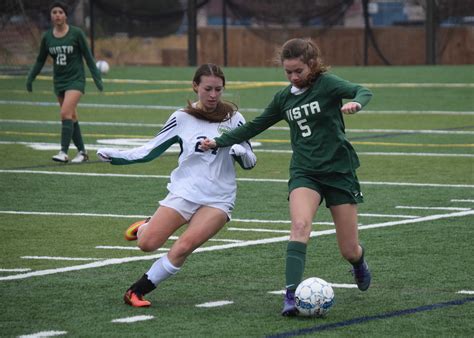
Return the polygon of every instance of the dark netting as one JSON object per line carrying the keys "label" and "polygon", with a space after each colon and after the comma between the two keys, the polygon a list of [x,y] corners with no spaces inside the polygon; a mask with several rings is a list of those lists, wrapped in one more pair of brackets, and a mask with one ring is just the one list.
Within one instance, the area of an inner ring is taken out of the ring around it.
{"label": "dark netting", "polygon": [[[186,16],[187,10],[187,1],[165,0],[156,1],[140,0],[93,0],[94,8],[94,14],[97,36],[108,36],[120,33],[130,36],[155,37],[161,37],[176,33],[181,26]],[[197,8],[201,7],[206,4],[208,0],[197,1]]]}
{"label": "dark netting", "polygon": [[[454,27],[466,25],[474,25],[474,0],[437,0],[435,10],[437,25],[446,29],[446,34],[442,36],[438,34],[436,39],[437,43],[437,49],[436,54],[438,60],[444,53],[448,45],[453,38],[455,33]],[[418,0],[417,3],[423,7],[426,13],[426,0]]]}
{"label": "dark netting", "polygon": [[254,33],[263,37],[272,39],[272,42],[281,43],[285,41],[287,37],[282,36],[279,38],[273,35],[269,35],[265,32],[265,28],[271,29],[273,27],[299,28],[312,26],[316,26],[322,28],[318,34],[323,34],[325,30],[335,25],[341,24],[345,14],[355,0],[295,0],[291,1],[271,0],[252,1],[234,0],[225,0],[232,14],[240,21],[249,24],[245,27]]}
{"label": "dark netting", "polygon": [[295,24],[303,26],[313,25],[319,22],[334,22],[334,20],[341,17],[352,4],[354,0],[295,0],[291,1],[271,0],[250,1],[234,0],[226,0],[227,5],[237,17],[254,19],[256,23],[263,24]]}

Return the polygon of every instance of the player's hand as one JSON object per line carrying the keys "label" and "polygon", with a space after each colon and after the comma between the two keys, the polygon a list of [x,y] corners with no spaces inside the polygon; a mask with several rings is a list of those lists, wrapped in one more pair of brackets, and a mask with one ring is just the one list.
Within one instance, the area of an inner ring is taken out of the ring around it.
{"label": "player's hand", "polygon": [[31,82],[27,82],[26,84],[26,88],[28,92],[32,92],[32,84]]}
{"label": "player's hand", "polygon": [[353,114],[359,111],[362,107],[360,103],[356,102],[348,102],[341,107],[341,112],[345,114]]}
{"label": "player's hand", "polygon": [[216,148],[217,146],[217,145],[214,139],[211,139],[207,138],[202,141],[201,142],[200,147],[203,151],[207,151],[207,150]]}
{"label": "player's hand", "polygon": [[230,155],[241,156],[245,155],[247,151],[246,150],[242,145],[238,144],[234,144],[231,148],[229,152]]}
{"label": "player's hand", "polygon": [[106,162],[111,162],[112,160],[109,155],[107,149],[103,148],[104,149],[98,149],[97,154],[97,155],[101,161]]}

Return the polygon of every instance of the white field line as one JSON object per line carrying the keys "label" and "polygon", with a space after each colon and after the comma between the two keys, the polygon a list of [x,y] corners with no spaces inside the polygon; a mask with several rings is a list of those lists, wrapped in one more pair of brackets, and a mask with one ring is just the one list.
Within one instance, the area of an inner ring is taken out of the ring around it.
{"label": "white field line", "polygon": [[210,308],[214,307],[218,307],[226,305],[229,305],[234,303],[233,301],[223,300],[222,301],[218,301],[208,302],[200,304],[194,305],[197,307]]}
{"label": "white field line", "polygon": [[[71,172],[49,171],[31,170],[9,169],[1,169],[0,173],[11,173],[34,174],[54,175],[77,176],[106,177],[143,178],[156,178],[169,179],[170,175],[150,175],[128,174],[98,173],[87,173]],[[361,181],[360,183],[365,185],[402,186],[434,187],[459,188],[474,188],[474,185],[454,184],[419,183],[395,182],[379,182]],[[269,179],[247,178],[237,178],[237,181],[247,182],[245,181],[254,182],[263,182],[267,183],[272,182],[287,183],[288,179]]]}
{"label": "white field line", "polygon": [[454,202],[469,203],[474,203],[474,200],[470,199],[452,199],[449,201]]}
{"label": "white field line", "polygon": [[406,215],[399,215],[381,214],[375,214],[365,213],[361,213],[357,215],[360,217],[374,217],[399,218],[416,218],[420,216]]}
{"label": "white field line", "polygon": [[67,333],[67,331],[43,331],[32,334],[18,336],[18,338],[36,338],[49,337],[62,335],[66,335]]}
{"label": "white field line", "polygon": [[[4,210],[0,210],[0,214],[26,215],[49,216],[72,217],[70,216],[83,217],[95,217],[118,218],[145,218],[150,217],[145,215],[133,215],[111,214],[83,213],[48,212],[34,211],[24,211]],[[291,220],[278,220],[256,219],[236,219],[238,218],[230,220],[233,222],[240,223],[274,224],[291,224]],[[418,218],[418,216],[401,215],[379,214],[366,214],[362,213],[358,216],[365,217],[404,218]],[[225,239],[212,238],[208,241],[236,243],[241,242],[241,240]],[[314,222],[313,225],[328,225],[333,226],[334,222]],[[179,238],[176,236],[172,236],[168,239],[175,240]],[[239,229],[230,227],[226,229],[231,229],[236,231]],[[257,231],[271,231],[269,230],[254,230]],[[464,210],[471,210],[469,209],[461,209]],[[273,230],[277,232],[279,230]]]}
{"label": "white field line", "polygon": [[[85,264],[59,268],[42,270],[7,276],[0,277],[0,281],[9,280],[16,280],[34,277],[81,270],[120,264],[137,261],[155,260],[165,255],[165,253],[143,256],[108,259],[102,261],[98,261]],[[416,219],[402,220],[372,224],[359,227],[360,230],[388,227],[399,225],[419,223],[423,222],[455,217],[461,217],[473,215],[474,211],[463,211],[446,214],[432,215],[424,217],[420,217]],[[194,253],[210,252],[213,251],[247,247],[251,246],[275,243],[281,242],[289,240],[289,235],[256,240],[250,240],[239,243],[231,243],[197,248]],[[336,229],[322,231],[315,231],[311,232],[311,237],[334,234]]]}
{"label": "white field line", "polygon": [[228,227],[227,230],[232,231],[252,232],[256,232],[273,233],[282,233],[289,234],[290,232],[290,230],[285,230],[271,229],[251,228],[253,229],[245,228],[240,228],[232,227]]}
{"label": "white field line", "polygon": [[[411,130],[403,129],[346,129],[346,132],[357,133],[390,133],[417,134],[435,134],[458,135],[474,135],[474,131],[441,130],[423,130],[409,129]],[[160,128],[163,127],[163,124],[143,123],[106,122],[95,122],[81,121],[81,125],[85,126],[89,125],[94,126],[112,126],[135,127]],[[60,121],[27,120],[9,119],[0,119],[0,123],[30,124],[39,125],[59,125]],[[277,127],[270,127],[269,130],[278,130],[289,131],[289,127],[283,126]]]}
{"label": "white field line", "polygon": [[[140,251],[140,248],[136,246],[104,246],[100,245],[95,247],[97,249],[103,249],[120,250],[139,251]],[[160,248],[155,251],[169,251],[169,249],[165,248]]]}
{"label": "white field line", "polygon": [[[357,113],[360,114],[403,114],[418,115],[422,114],[433,115],[474,115],[474,111],[447,111],[419,110],[416,111],[412,110],[370,110],[364,110]],[[134,105],[112,104],[81,103],[80,103],[79,107],[96,108],[128,109],[150,109],[174,111],[183,107],[183,106],[148,105]],[[16,105],[39,106],[51,106],[58,107],[58,102],[42,102],[22,101],[0,100],[0,105]],[[263,112],[263,108],[240,108],[240,112],[254,112],[258,113]]]}
{"label": "white field line", "polygon": [[[428,153],[422,152],[424,153],[416,152],[362,152],[358,151],[357,154],[362,156],[403,156],[426,157],[462,157],[473,158],[474,154],[462,153]],[[254,149],[254,153],[272,153],[291,154],[293,150],[283,150],[261,149]],[[60,149],[57,145],[55,149]]]}
{"label": "white field line", "polygon": [[461,290],[456,293],[460,294],[474,294],[474,291],[466,290]]}
{"label": "white field line", "polygon": [[49,260],[68,261],[98,261],[103,259],[97,258],[82,258],[66,257],[62,257],[42,256],[21,256],[20,258],[24,259],[43,260]]}
{"label": "white field line", "polygon": [[[0,210],[0,214],[26,215],[51,216],[62,216],[93,217],[119,218],[133,218],[135,219],[146,218],[150,216],[144,215],[131,215],[109,214],[83,213],[74,213],[52,212],[46,212],[24,211]],[[292,223],[287,220],[268,220],[248,219],[250,220],[242,219],[232,219],[233,222],[256,223]],[[238,240],[216,239],[210,239],[217,242],[230,242],[232,243],[239,242]],[[178,239],[174,236],[171,236],[170,239]],[[328,222],[327,224],[333,224]]]}
{"label": "white field line", "polygon": [[[358,152],[358,155],[371,156],[404,156],[427,157],[462,157],[473,158],[474,154],[464,153],[431,153],[409,152]],[[36,142],[12,141],[0,141],[0,145],[22,145],[27,146],[35,150],[60,150],[60,145],[56,143]],[[86,144],[85,147],[90,150],[96,150],[106,146],[111,148],[126,149],[140,145],[144,143],[144,139],[127,139],[127,145],[123,144],[121,139],[119,144],[111,144],[109,139],[108,143],[100,144]],[[259,153],[291,154],[292,154],[292,150],[260,149],[254,147],[254,152]],[[179,146],[173,145],[165,151],[168,153],[177,153],[180,151]],[[252,142],[252,146],[257,146],[258,142]]]}
{"label": "white field line", "polygon": [[[428,157],[465,157],[470,158],[474,157],[474,154],[462,153],[430,153],[408,152],[358,152],[358,155],[375,156],[405,156]],[[36,142],[12,141],[0,141],[0,145],[24,145],[36,150],[60,150],[60,145],[56,143]],[[260,153],[292,154],[292,150],[256,149],[253,152]],[[134,145],[115,144],[111,145],[107,143],[107,147],[121,149],[127,149],[138,145],[138,143]],[[96,150],[106,146],[105,144],[86,144],[85,147],[90,150]],[[178,145],[173,145],[165,151],[168,153],[176,153],[180,151]],[[127,142],[134,142],[138,139],[127,139]],[[142,145],[144,139],[140,139]],[[260,142],[252,142],[253,145]]]}
{"label": "white field line", "polygon": [[449,207],[432,207],[412,206],[397,206],[394,208],[400,209],[404,209],[423,210],[437,210],[456,211],[466,211],[471,210],[471,208],[467,208]]}
{"label": "white field line", "polygon": [[[328,283],[334,288],[358,288],[356,284],[352,284]],[[284,295],[286,292],[286,290],[279,290],[275,291],[270,291],[267,293],[271,294],[280,295]]]}
{"label": "white field line", "polygon": [[110,322],[114,323],[132,323],[140,321],[150,320],[154,318],[154,316],[150,315],[138,315],[140,316],[136,316],[121,318],[115,319]]}
{"label": "white field line", "polygon": [[31,271],[31,269],[29,268],[13,268],[11,269],[0,269],[0,272],[22,272]]}

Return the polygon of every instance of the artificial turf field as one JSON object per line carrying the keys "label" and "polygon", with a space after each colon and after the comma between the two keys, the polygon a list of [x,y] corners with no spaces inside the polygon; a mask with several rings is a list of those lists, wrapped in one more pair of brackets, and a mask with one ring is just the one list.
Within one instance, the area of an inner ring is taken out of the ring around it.
{"label": "artificial turf field", "polygon": [[[284,277],[285,253],[289,230],[287,191],[288,166],[291,154],[287,127],[283,122],[253,139],[259,163],[251,172],[238,169],[238,197],[232,220],[214,239],[192,254],[180,272],[148,296],[153,307],[139,310],[123,304],[122,296],[127,287],[145,272],[165,250],[144,254],[123,239],[123,230],[133,222],[153,213],[159,200],[165,196],[169,172],[176,166],[178,153],[173,150],[152,162],[128,166],[113,166],[97,161],[94,150],[102,146],[135,147],[154,136],[168,117],[177,108],[194,99],[190,81],[195,68],[114,67],[104,78],[105,93],[98,93],[91,81],[79,107],[81,129],[92,161],[80,165],[54,163],[51,158],[59,149],[60,131],[59,114],[48,73],[34,81],[32,94],[23,89],[26,77],[0,75],[0,184],[2,192],[0,199],[0,295],[2,310],[0,317],[0,336],[55,335],[90,337],[103,336],[187,336],[194,337],[227,336],[245,337],[314,335],[379,337],[470,336],[474,334],[473,230],[474,220],[474,66],[392,67],[335,67],[330,71],[353,82],[362,83],[372,90],[375,96],[363,112],[345,117],[348,138],[359,153],[361,164],[358,174],[366,202],[359,207],[360,235],[374,279],[367,293],[355,289],[348,265],[339,254],[329,212],[323,206],[314,220],[314,231],[308,250],[305,277],[317,276],[334,284],[336,304],[325,318],[285,318],[280,315]],[[248,121],[258,114],[286,82],[280,68],[226,68],[226,98],[236,103]],[[72,144],[69,156],[76,155]]]}

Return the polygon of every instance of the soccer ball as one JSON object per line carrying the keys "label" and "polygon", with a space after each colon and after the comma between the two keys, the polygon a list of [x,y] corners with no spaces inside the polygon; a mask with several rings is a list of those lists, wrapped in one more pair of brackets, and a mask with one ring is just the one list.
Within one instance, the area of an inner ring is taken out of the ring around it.
{"label": "soccer ball", "polygon": [[295,297],[296,307],[299,311],[299,315],[310,317],[323,317],[330,309],[334,303],[334,292],[330,284],[322,279],[316,277],[312,277],[301,282],[298,286],[295,292]]}
{"label": "soccer ball", "polygon": [[102,74],[107,74],[110,69],[110,67],[107,61],[101,60],[99,61],[97,61],[96,65],[99,70]]}

